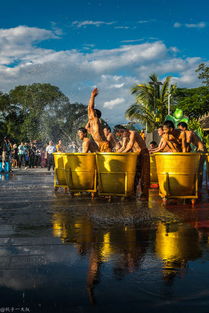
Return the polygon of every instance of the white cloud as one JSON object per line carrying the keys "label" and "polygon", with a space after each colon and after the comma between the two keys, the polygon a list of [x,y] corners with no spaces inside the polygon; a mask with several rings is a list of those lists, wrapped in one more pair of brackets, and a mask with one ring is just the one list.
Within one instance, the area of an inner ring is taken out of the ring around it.
{"label": "white cloud", "polygon": [[181,23],[177,22],[175,22],[173,26],[175,27],[173,28],[179,28],[183,25]]}
{"label": "white cloud", "polygon": [[184,23],[184,24],[177,22],[175,22],[173,26],[174,26],[174,28],[186,27],[187,28],[198,28],[202,29],[200,28],[204,28],[206,27],[206,23],[205,22],[193,23]]}
{"label": "white cloud", "polygon": [[205,28],[206,27],[206,23],[204,22],[199,22],[201,23],[193,24],[186,24],[184,25],[188,28]]}
{"label": "white cloud", "polygon": [[19,26],[15,28],[5,29],[0,29],[0,64],[9,64],[17,60],[22,61],[27,60],[28,56],[31,61],[33,57],[38,55],[41,56],[52,52],[51,50],[47,50],[36,48],[34,52],[33,45],[40,41],[51,39],[57,39],[59,38],[53,31],[32,27],[23,26]]}
{"label": "white cloud", "polygon": [[125,43],[129,43],[140,42],[144,40],[145,39],[141,38],[139,39],[127,40],[123,40],[120,42]]}
{"label": "white cloud", "polygon": [[130,93],[130,88],[136,83],[142,83],[147,82],[149,75],[154,72],[162,79],[169,74],[173,73],[173,81],[177,82],[179,86],[186,87],[196,87],[200,82],[197,77],[195,70],[200,63],[203,62],[201,58],[196,57],[190,58],[185,58],[177,57],[178,51],[177,47],[167,47],[162,41],[157,41],[150,43],[132,44],[130,42],[114,49],[96,49],[92,46],[88,45],[91,49],[83,52],[76,50],[67,50],[57,51],[50,49],[39,48],[37,42],[42,40],[55,39],[60,38],[53,32],[48,30],[23,26],[18,27],[5,30],[0,29],[0,85],[2,91],[7,91],[13,88],[17,85],[26,84],[31,84],[35,82],[45,83],[46,82],[57,86],[70,98],[71,102],[75,101],[87,104],[91,88],[96,85],[99,89],[100,93],[96,100],[96,106],[102,110],[103,118],[107,120],[112,124],[116,123],[120,123],[124,121],[124,112],[134,102],[134,98]]}
{"label": "white cloud", "polygon": [[154,19],[150,19],[152,20],[140,20],[136,23],[143,24],[149,23],[154,21]]}
{"label": "white cloud", "polygon": [[130,29],[130,26],[116,26],[113,28],[118,29]]}
{"label": "white cloud", "polygon": [[124,83],[120,83],[122,84],[115,84],[109,87],[112,88],[122,88],[124,85]]}
{"label": "white cloud", "polygon": [[118,98],[108,101],[104,102],[104,103],[103,107],[106,108],[107,108],[111,109],[119,104],[123,103],[125,100],[124,98]]}
{"label": "white cloud", "polygon": [[84,21],[75,21],[71,24],[74,26],[78,27],[78,28],[90,26],[94,26],[98,27],[102,25],[111,25],[115,23],[116,22],[110,22],[98,21],[86,20]]}
{"label": "white cloud", "polygon": [[168,49],[172,52],[176,53],[180,51],[177,47],[171,47]]}

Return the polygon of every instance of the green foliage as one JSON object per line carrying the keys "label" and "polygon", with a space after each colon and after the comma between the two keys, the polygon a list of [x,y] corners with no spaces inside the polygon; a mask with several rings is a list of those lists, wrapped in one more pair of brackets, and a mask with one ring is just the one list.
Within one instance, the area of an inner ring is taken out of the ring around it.
{"label": "green foliage", "polygon": [[132,121],[140,122],[144,125],[147,125],[149,131],[153,130],[161,124],[162,124],[168,111],[168,96],[174,92],[175,86],[170,87],[170,81],[171,77],[166,77],[164,83],[159,85],[158,78],[155,74],[149,75],[150,82],[146,84],[138,84],[132,87],[131,93],[135,95],[136,100],[135,104],[131,105],[128,109],[125,114],[126,118]]}
{"label": "green foliage", "polygon": [[209,89],[206,87],[200,87],[196,88],[177,88],[174,95],[174,101],[175,107],[182,109],[185,115],[192,119],[194,118],[197,119],[201,117],[209,112]]}
{"label": "green foliage", "polygon": [[18,141],[23,140],[31,140],[35,139],[45,142],[51,139],[55,141],[55,142],[60,138],[67,142],[76,139],[76,132],[78,127],[85,125],[87,117],[87,108],[82,104],[75,103],[75,104],[70,103],[69,99],[60,91],[58,87],[47,84],[33,84],[31,85],[17,86],[7,94],[0,93],[0,139],[6,135]]}
{"label": "green foliage", "polygon": [[207,66],[205,65],[207,64],[201,63],[196,70],[197,74],[199,72],[198,78],[202,80],[203,84],[207,84],[205,85],[209,87],[209,67]]}
{"label": "green foliage", "polygon": [[205,135],[205,145],[208,152],[209,152],[209,133],[206,137]]}
{"label": "green foliage", "polygon": [[204,136],[204,131],[201,126],[201,124],[198,120],[194,119],[190,119],[192,120],[189,120],[188,124],[188,128],[191,130],[195,131],[199,137],[200,137],[203,141],[205,137]]}

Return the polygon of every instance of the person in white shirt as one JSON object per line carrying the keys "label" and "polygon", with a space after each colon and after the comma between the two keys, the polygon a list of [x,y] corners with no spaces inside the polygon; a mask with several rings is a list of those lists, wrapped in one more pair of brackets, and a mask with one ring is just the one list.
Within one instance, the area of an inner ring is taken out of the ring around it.
{"label": "person in white shirt", "polygon": [[55,144],[54,146],[52,139],[50,142],[49,140],[49,144],[46,148],[47,156],[47,168],[49,172],[52,166],[54,170],[54,160],[53,153],[56,152],[56,149]]}

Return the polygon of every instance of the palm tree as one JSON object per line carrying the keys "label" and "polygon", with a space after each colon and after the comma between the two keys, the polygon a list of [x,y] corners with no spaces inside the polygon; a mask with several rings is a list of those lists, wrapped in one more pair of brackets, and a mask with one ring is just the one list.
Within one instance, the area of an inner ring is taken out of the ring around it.
{"label": "palm tree", "polygon": [[161,124],[162,124],[167,114],[168,108],[168,98],[174,91],[176,87],[175,85],[170,85],[171,76],[166,77],[165,81],[162,83],[158,81],[156,74],[149,75],[150,82],[146,84],[138,84],[132,87],[131,92],[133,94],[135,94],[136,100],[135,104],[131,105],[127,110],[124,116],[132,121],[139,122],[147,126],[148,131],[152,131]]}

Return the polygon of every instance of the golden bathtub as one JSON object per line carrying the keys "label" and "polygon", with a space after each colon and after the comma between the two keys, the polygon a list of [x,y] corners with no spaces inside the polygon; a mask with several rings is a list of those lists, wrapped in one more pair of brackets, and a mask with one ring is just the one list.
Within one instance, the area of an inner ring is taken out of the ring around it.
{"label": "golden bathtub", "polygon": [[67,188],[66,177],[65,179],[64,161],[64,157],[65,153],[61,153],[58,152],[54,153],[53,152],[55,168],[54,169],[54,187],[56,191],[59,187]]}
{"label": "golden bathtub", "polygon": [[157,169],[156,164],[155,155],[151,154],[153,155],[150,155],[150,182],[151,186],[157,184],[158,184]]}
{"label": "golden bathtub", "polygon": [[101,195],[118,196],[122,196],[126,197],[134,194],[134,182],[135,178],[136,170],[137,159],[138,153],[112,153],[106,152],[108,153],[97,153],[96,157],[98,176],[98,194]]}
{"label": "golden bathtub", "polygon": [[97,187],[96,185],[97,181],[96,168],[96,153],[65,153],[63,158],[64,162],[64,166],[66,182],[68,187],[71,192],[91,192],[92,196],[96,191]]}
{"label": "golden bathtub", "polygon": [[198,198],[198,183],[201,153],[156,153],[155,156],[157,168],[157,172],[159,184],[159,193],[162,198],[189,198],[194,200]]}

